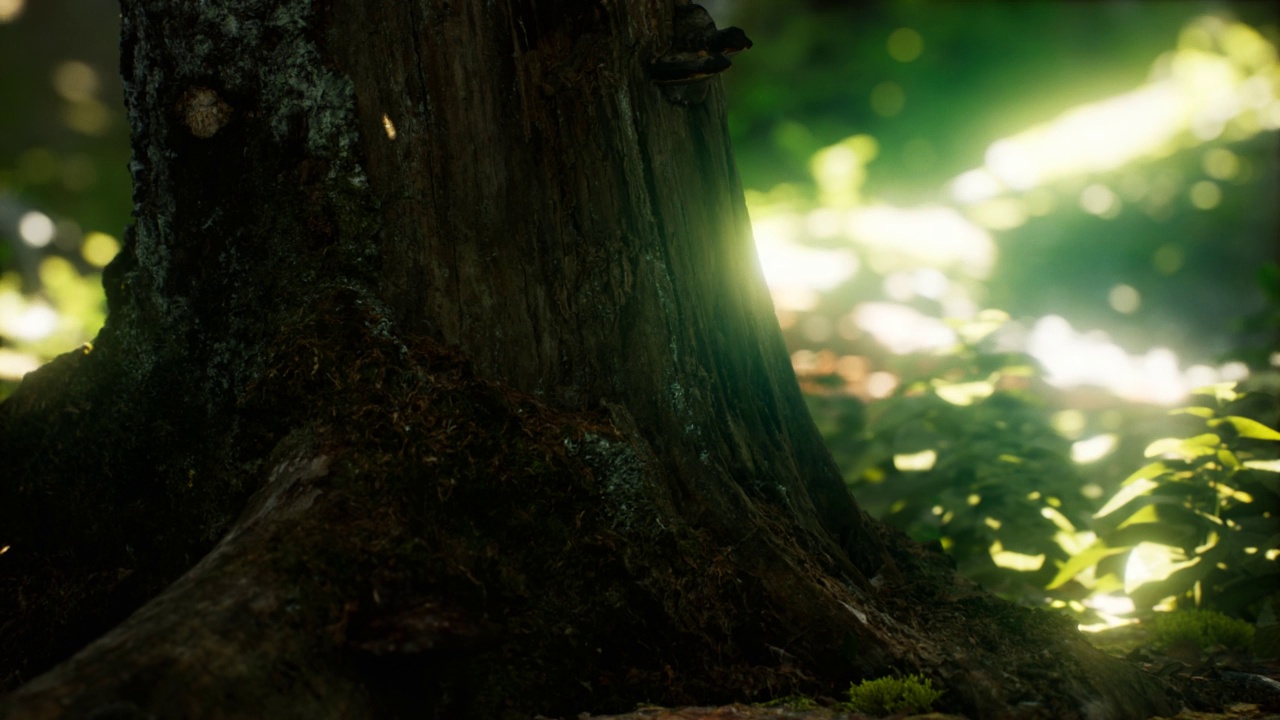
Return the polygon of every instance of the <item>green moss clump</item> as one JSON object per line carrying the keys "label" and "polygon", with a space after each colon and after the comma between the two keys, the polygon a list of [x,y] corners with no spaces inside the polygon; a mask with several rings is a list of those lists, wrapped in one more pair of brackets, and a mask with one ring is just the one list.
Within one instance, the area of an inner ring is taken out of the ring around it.
{"label": "green moss clump", "polygon": [[1238,652],[1247,652],[1252,648],[1255,630],[1253,626],[1244,621],[1232,618],[1214,611],[1197,609],[1177,611],[1156,616],[1151,624],[1156,644],[1161,648],[1182,647],[1192,647],[1202,652],[1217,645]]}
{"label": "green moss clump", "polygon": [[850,700],[845,704],[848,709],[872,715],[881,716],[903,712],[920,713],[928,711],[942,693],[932,687],[931,680],[919,675],[908,675],[903,677],[887,677],[862,682],[851,686],[848,692]]}

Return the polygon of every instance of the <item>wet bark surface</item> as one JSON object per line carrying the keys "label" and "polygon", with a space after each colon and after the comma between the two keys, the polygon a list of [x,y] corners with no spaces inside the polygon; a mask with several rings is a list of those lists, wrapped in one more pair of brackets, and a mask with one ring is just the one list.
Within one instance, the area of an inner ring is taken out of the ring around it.
{"label": "wet bark surface", "polygon": [[860,514],[805,410],[757,266],[717,85],[697,104],[679,104],[649,81],[646,68],[670,43],[672,6],[666,2],[311,2],[126,0],[122,52],[133,138],[136,222],[104,279],[111,313],[96,343],[34,372],[0,408],[0,547],[0,683],[0,717],[521,717],[627,711],[639,703],[714,704],[798,694],[835,695],[852,680],[919,671],[947,691],[939,705],[971,717],[1134,718],[1175,711],[1182,699],[1162,681],[1092,649],[1063,618],[1002,603],[954,575],[946,561]]}

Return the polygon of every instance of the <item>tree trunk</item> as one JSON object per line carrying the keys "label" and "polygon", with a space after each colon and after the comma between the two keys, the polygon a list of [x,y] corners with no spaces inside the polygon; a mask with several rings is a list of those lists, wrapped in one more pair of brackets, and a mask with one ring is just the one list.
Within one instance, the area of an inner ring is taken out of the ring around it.
{"label": "tree trunk", "polygon": [[627,710],[637,704],[755,700],[796,692],[834,694],[857,678],[921,671],[947,690],[943,704],[976,717],[1142,717],[1177,707],[1161,682],[1092,651],[1064,619],[1003,604],[960,580],[936,557],[859,513],[805,411],[757,264],[718,85],[680,97],[649,82],[648,67],[671,43],[673,6],[666,0],[505,0],[498,2],[312,0],[124,0],[122,56],[133,144],[135,223],[105,277],[109,320],[96,342],[33,373],[0,409],[0,548],[3,690],[0,717],[519,717]]}

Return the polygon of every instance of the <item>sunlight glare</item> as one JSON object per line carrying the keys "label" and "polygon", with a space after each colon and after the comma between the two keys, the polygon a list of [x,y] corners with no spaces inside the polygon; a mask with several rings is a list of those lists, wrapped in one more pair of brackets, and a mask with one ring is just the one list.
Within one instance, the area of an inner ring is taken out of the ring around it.
{"label": "sunlight glare", "polygon": [[[0,304],[3,309],[0,313],[0,334],[21,340],[30,341],[40,340],[50,335],[57,329],[59,318],[57,311],[44,302],[39,300],[24,304],[20,295],[18,301],[20,307],[11,307],[12,303],[4,302]],[[0,301],[7,300],[11,298],[7,293]]]}
{"label": "sunlight glare", "polygon": [[954,209],[940,206],[909,208],[877,205],[850,210],[846,220],[846,229],[852,240],[895,267],[926,267],[957,271],[977,279],[986,279],[994,265],[996,252],[994,241],[986,230],[971,222]]}
{"label": "sunlight glare", "polygon": [[1062,388],[1092,385],[1108,390],[1120,398],[1166,405],[1175,403],[1185,398],[1192,389],[1205,385],[1205,379],[1211,379],[1211,383],[1242,379],[1248,376],[1248,367],[1236,362],[1227,363],[1215,369],[1201,365],[1194,365],[1184,370],[1180,369],[1179,357],[1170,348],[1156,347],[1141,355],[1130,355],[1101,332],[1082,333],[1077,331],[1062,316],[1048,315],[1036,320],[1027,339],[1027,352],[1040,362],[1045,370],[1045,380],[1051,385]]}
{"label": "sunlight glare", "polygon": [[1101,594],[1091,596],[1083,601],[1083,605],[1095,611],[1101,620],[1098,624],[1080,625],[1079,629],[1084,632],[1095,632],[1114,627],[1137,623],[1137,619],[1124,617],[1133,613],[1136,609],[1131,599],[1123,595]]}
{"label": "sunlight glare", "polygon": [[1183,100],[1173,82],[1166,81],[1070,110],[1054,120],[992,144],[985,155],[986,166],[999,180],[1016,189],[1025,190],[1068,176],[1113,170],[1141,156],[1152,154],[1186,127],[1188,120]]}
{"label": "sunlight glare", "polygon": [[[1230,123],[1237,123],[1231,138],[1240,139],[1277,125],[1274,97],[1278,71],[1276,47],[1249,26],[1208,16],[1196,19],[1183,30],[1177,49],[1161,56],[1154,64],[1153,79],[1143,86],[1121,94],[1067,110],[1054,119],[992,143],[985,154],[983,167],[960,174],[950,184],[950,194],[958,203],[967,204],[998,197],[1009,187],[1022,192],[1070,177],[1108,172],[1139,159],[1166,155],[1187,142],[1206,142],[1222,135]],[[1086,204],[1091,213],[1101,214]]]}
{"label": "sunlight glare", "polygon": [[926,315],[908,306],[884,302],[869,302],[858,305],[853,312],[854,323],[870,334],[881,344],[896,354],[924,351],[939,351],[953,346],[957,339],[955,331],[941,320]]}
{"label": "sunlight glare", "polygon": [[1118,436],[1113,433],[1104,433],[1087,439],[1078,441],[1072,444],[1071,455],[1073,461],[1078,464],[1086,464],[1095,462],[1105,457],[1114,451],[1118,445]]}
{"label": "sunlight glare", "polygon": [[1126,594],[1131,594],[1143,584],[1165,580],[1175,572],[1198,563],[1201,558],[1197,557],[1187,560],[1182,559],[1183,553],[1177,548],[1144,541],[1139,543],[1130,553],[1124,573],[1124,590]]}
{"label": "sunlight glare", "polygon": [[800,217],[789,213],[779,213],[752,221],[760,266],[778,309],[808,310],[816,305],[818,290],[827,290],[851,278],[858,270],[858,259],[848,251],[805,247],[798,244]]}
{"label": "sunlight glare", "polygon": [[27,373],[36,370],[41,364],[39,358],[30,354],[17,352],[6,348],[0,348],[0,379],[14,381],[19,380]]}

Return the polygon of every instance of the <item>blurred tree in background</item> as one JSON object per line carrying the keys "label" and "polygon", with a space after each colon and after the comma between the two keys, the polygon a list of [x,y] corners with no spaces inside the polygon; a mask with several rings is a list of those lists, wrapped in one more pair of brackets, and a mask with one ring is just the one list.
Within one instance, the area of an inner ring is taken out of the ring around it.
{"label": "blurred tree in background", "polygon": [[[1123,590],[1126,556],[1109,555],[1113,569],[1044,590],[1070,556],[1095,543],[1090,518],[1146,460],[1142,454],[1156,438],[1192,436],[1187,417],[1166,414],[1195,387],[1228,381],[1274,394],[1280,355],[1280,206],[1277,181],[1280,75],[1276,50],[1280,29],[1274,4],[1253,2],[876,2],[706,0],[719,24],[744,26],[756,44],[725,76],[735,150],[751,209],[763,268],[816,419],[864,507],[950,551],[964,571],[1008,596],[1085,610],[1085,598]],[[0,397],[35,364],[91,338],[102,319],[99,271],[113,253],[129,212],[127,131],[116,64],[117,9],[109,0],[0,0]],[[1274,482],[1252,494],[1255,509],[1274,506]],[[1253,547],[1274,568],[1276,548]]]}

